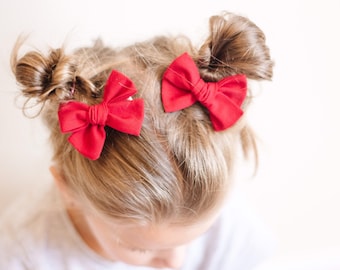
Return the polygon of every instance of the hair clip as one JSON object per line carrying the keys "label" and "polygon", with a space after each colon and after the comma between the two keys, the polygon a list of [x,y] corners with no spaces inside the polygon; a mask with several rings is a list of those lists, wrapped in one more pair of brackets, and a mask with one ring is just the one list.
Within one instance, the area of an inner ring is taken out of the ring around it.
{"label": "hair clip", "polygon": [[225,130],[234,124],[243,114],[241,106],[246,96],[247,88],[247,80],[245,75],[241,74],[226,77],[217,82],[205,82],[201,77],[198,69],[192,58],[186,52],[173,61],[164,73],[162,80],[162,101],[165,112],[172,112],[184,109],[198,102],[208,109],[213,128],[217,131]]}
{"label": "hair clip", "polygon": [[58,112],[59,122],[62,133],[71,133],[69,141],[81,154],[90,159],[95,160],[99,158],[105,142],[106,134],[104,127],[108,126],[121,132],[133,135],[139,135],[142,125],[144,114],[144,103],[142,99],[128,99],[137,92],[136,88],[131,80],[117,71],[113,70],[107,81],[104,89],[103,100],[101,103],[91,106],[85,103],[72,101],[60,104]]}

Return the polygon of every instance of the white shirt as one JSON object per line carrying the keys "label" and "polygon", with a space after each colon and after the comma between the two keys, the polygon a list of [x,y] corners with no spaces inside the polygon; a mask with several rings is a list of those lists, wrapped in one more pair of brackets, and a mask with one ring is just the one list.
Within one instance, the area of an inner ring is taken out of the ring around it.
{"label": "white shirt", "polygon": [[[0,220],[0,270],[150,270],[154,268],[130,266],[119,262],[112,262],[99,256],[86,245],[78,234],[58,200],[54,192],[50,191],[38,198],[27,197],[15,204],[3,214]],[[203,235],[191,243],[183,266],[180,270],[250,270],[273,254],[274,242],[266,228],[251,212],[236,192],[231,192],[221,215],[212,227]]]}

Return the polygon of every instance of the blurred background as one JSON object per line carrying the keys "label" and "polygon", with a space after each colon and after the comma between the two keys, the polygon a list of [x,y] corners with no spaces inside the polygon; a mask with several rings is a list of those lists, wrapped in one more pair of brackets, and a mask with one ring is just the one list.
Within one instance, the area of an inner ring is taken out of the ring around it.
{"label": "blurred background", "polygon": [[225,10],[231,11],[250,18],[265,32],[275,65],[273,82],[261,84],[257,96],[249,113],[249,119],[260,139],[260,166],[257,174],[253,179],[250,172],[241,170],[237,183],[254,210],[270,227],[278,237],[279,249],[274,258],[260,269],[340,269],[340,141],[340,108],[339,104],[340,96],[339,77],[340,49],[340,0],[293,0],[281,1],[259,0],[211,0],[207,1],[189,0],[184,1],[128,0],[120,1],[98,0],[62,0],[54,1],[50,0],[10,1],[0,0],[0,125],[0,212],[22,194],[34,191],[52,180],[49,175],[50,155],[46,131],[39,119],[25,118],[16,100],[18,89],[10,68],[10,53],[19,34],[29,35],[25,48],[46,50],[50,47],[60,47],[66,42],[68,49],[91,44],[99,36],[107,45],[120,46],[161,34],[186,34],[199,46],[206,37],[209,17]]}

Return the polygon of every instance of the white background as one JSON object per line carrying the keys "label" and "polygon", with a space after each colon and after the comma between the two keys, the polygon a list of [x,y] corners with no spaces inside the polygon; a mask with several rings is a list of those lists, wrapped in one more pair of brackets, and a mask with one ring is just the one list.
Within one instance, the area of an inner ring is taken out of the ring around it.
{"label": "white background", "polygon": [[137,0],[107,1],[32,0],[28,1],[12,0],[0,0],[0,185],[0,211],[22,193],[31,192],[50,180],[48,169],[50,163],[47,133],[39,119],[28,119],[23,116],[20,109],[14,104],[17,87],[10,69],[9,58],[12,47],[19,34],[31,34],[27,44],[42,50],[50,47],[60,47],[66,40],[69,48],[88,45],[99,36],[109,45],[118,46],[137,41],[159,34],[185,34],[192,38],[197,45],[206,37],[209,16],[217,14],[222,10],[232,11],[248,17],[261,27],[266,34],[275,64],[274,77],[272,83],[265,83],[249,114],[250,121],[261,139],[260,168],[255,178],[249,179],[247,172],[239,183],[253,207],[279,237],[279,251],[272,263],[274,267],[269,263],[268,269],[338,269],[335,260],[340,259],[340,164],[339,160],[340,146],[339,66],[340,60],[340,0],[292,0],[282,1],[260,0],[219,0],[200,1],[196,0],[144,1]]}

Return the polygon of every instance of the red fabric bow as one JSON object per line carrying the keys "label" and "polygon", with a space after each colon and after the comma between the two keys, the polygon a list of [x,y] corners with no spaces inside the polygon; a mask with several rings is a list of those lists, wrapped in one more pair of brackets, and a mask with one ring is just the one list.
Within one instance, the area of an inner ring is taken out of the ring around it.
{"label": "red fabric bow", "polygon": [[206,82],[201,79],[198,68],[192,58],[186,52],[173,61],[164,73],[162,81],[162,101],[165,112],[172,112],[184,109],[192,105],[198,101],[208,109],[213,128],[217,131],[224,130],[231,126],[242,116],[243,112],[241,106],[246,96],[247,86],[246,76],[242,74],[226,77],[217,82]]}
{"label": "red fabric bow", "polygon": [[133,100],[127,99],[137,92],[136,88],[131,80],[117,71],[113,70],[107,81],[104,90],[103,99],[102,103],[91,106],[80,102],[71,101],[60,105],[58,113],[61,131],[64,133],[72,133],[68,140],[81,154],[90,159],[94,160],[98,159],[102,151],[106,137],[105,126],[109,126],[117,131],[139,136],[143,120],[144,112],[144,104],[142,99],[137,99]]}

